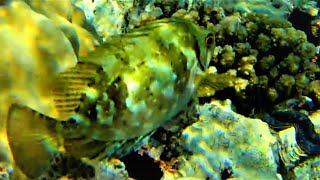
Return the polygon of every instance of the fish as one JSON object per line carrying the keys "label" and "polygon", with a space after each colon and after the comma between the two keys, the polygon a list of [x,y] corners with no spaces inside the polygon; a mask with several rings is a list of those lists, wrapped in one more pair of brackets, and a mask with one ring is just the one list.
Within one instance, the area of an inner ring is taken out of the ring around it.
{"label": "fish", "polygon": [[[31,108],[20,104],[13,103],[10,108],[8,117],[7,132],[10,146],[16,166],[30,178],[38,178],[50,165],[48,159],[52,158],[58,153],[65,153],[80,158],[86,157],[94,158],[103,154],[110,156],[117,148],[107,148],[118,142],[124,143],[147,135],[176,116],[180,112],[184,111],[194,95],[201,78],[209,64],[215,43],[213,32],[183,18],[168,18],[153,21],[143,26],[124,34],[114,36],[99,46],[90,54],[86,57],[80,58],[78,63],[73,67],[62,72],[56,77],[51,92],[55,109],[58,113],[54,117],[49,114],[42,114]],[[26,164],[32,161],[32,167]]]}

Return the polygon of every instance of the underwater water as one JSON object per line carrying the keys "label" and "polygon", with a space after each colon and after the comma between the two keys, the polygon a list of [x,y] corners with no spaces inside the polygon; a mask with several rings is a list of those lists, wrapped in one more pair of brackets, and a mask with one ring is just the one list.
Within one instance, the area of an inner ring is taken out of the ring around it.
{"label": "underwater water", "polygon": [[0,2],[0,163],[0,180],[51,179],[86,179],[109,180],[135,179],[142,180],[160,180],[187,179],[194,180],[219,179],[320,179],[320,75],[319,44],[320,34],[319,1],[295,0],[231,0],[224,1],[216,0],[197,1],[167,0],[134,1],[130,0],[74,0],[48,1],[30,0],[26,1],[4,0]]}

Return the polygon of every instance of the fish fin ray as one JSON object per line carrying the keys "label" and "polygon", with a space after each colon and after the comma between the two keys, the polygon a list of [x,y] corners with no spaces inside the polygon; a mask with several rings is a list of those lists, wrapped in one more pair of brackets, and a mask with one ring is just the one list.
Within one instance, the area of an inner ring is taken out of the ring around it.
{"label": "fish fin ray", "polygon": [[50,161],[54,154],[58,152],[58,138],[55,132],[55,120],[40,114],[33,110],[27,107],[16,104],[12,104],[9,110],[7,128],[7,132],[9,143],[11,150],[15,163],[24,174],[30,178],[35,178],[42,174],[48,168]]}
{"label": "fish fin ray", "polygon": [[91,63],[87,63],[79,62],[76,66],[71,68],[67,70],[62,73],[60,73],[56,80],[56,84],[52,91],[55,107],[59,115],[58,119],[63,120],[67,120],[71,115],[76,113],[76,110],[79,106],[81,104],[81,100],[83,96],[85,89],[95,82],[97,75],[98,77],[98,72],[101,67],[97,65]]}
{"label": "fish fin ray", "polygon": [[80,158],[85,157],[93,158],[95,157],[102,152],[103,152],[106,147],[106,142],[102,141],[95,140],[90,138],[90,139],[85,138],[83,139],[78,139],[74,140],[68,139],[65,140],[65,148],[67,152],[73,156]]}

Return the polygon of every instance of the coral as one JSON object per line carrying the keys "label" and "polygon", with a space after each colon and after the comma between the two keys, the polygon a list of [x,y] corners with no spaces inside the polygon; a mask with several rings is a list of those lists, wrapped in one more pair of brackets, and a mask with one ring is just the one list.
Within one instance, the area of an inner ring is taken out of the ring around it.
{"label": "coral", "polygon": [[[219,1],[207,0],[203,1],[187,0],[165,0],[167,1],[159,0],[139,0],[135,1],[131,0],[123,0],[119,1],[109,0],[100,0],[96,1],[82,0],[72,0],[71,2],[80,8],[83,9],[88,20],[95,28],[104,41],[112,35],[120,34],[134,28],[145,24],[146,22],[161,18],[168,17],[174,14],[186,15],[185,19],[195,18],[200,19],[199,13],[206,14],[201,12],[202,10],[206,11],[215,9],[223,9],[235,11],[243,13],[250,13],[255,12],[267,14],[277,17],[287,17],[288,15],[294,8],[302,6],[304,3],[299,1],[295,2],[284,0],[280,0],[272,2],[268,1],[256,0],[245,1],[241,0],[231,1]],[[208,20],[211,17],[205,15],[204,19]]]}
{"label": "coral", "polygon": [[228,45],[225,45],[223,48],[223,52],[220,52],[224,55],[223,56],[221,60],[221,65],[226,66],[224,67],[229,67],[234,63],[235,57],[235,52],[233,50],[232,46]]}
{"label": "coral", "polygon": [[231,173],[231,177],[243,179],[277,179],[277,167],[275,154],[277,153],[276,140],[270,133],[267,124],[258,119],[249,119],[232,111],[230,101],[221,102],[215,101],[199,107],[199,121],[191,125],[185,129],[182,134],[182,143],[187,152],[191,155],[185,159],[181,156],[178,169],[183,177],[192,177],[216,179],[221,179],[221,172],[226,169]]}
{"label": "coral", "polygon": [[[292,2],[284,0],[280,0],[272,2],[270,1],[255,0],[245,1],[241,0],[231,1],[219,1],[207,0],[203,1],[187,0],[165,0],[167,1],[159,0],[140,0],[136,1],[130,0],[123,0],[119,1],[109,0],[100,0],[96,1],[82,0],[72,0],[72,3],[84,10],[85,13],[88,20],[95,28],[98,32],[100,36],[102,36],[104,41],[112,35],[120,34],[128,30],[138,26],[144,25],[146,22],[161,18],[168,17],[174,14],[186,15],[185,19],[194,18],[199,19],[199,10],[202,15],[202,10],[207,11],[210,9],[223,9],[235,11],[243,13],[250,13],[255,12],[262,13],[266,13],[275,17],[287,17],[290,12],[296,7],[300,7],[303,3]],[[204,19],[210,19],[207,15]]]}
{"label": "coral", "polygon": [[89,23],[92,25],[104,42],[109,37],[113,35],[117,35],[126,32],[127,24],[127,17],[126,15],[133,6],[133,0],[123,0],[119,1],[111,0],[100,0],[96,1],[82,0],[72,0],[71,2],[83,10]]}
{"label": "coral", "polygon": [[51,160],[50,169],[39,177],[37,178],[42,179],[58,179],[63,177],[67,177],[73,179],[91,179],[97,176],[95,171],[96,171],[94,167],[90,164],[85,161],[78,159],[74,158],[74,157],[62,154],[58,154]]}
{"label": "coral", "polygon": [[320,161],[319,157],[315,157],[315,158],[308,160],[302,163],[298,166],[293,169],[293,174],[294,172],[293,178],[298,179],[319,179],[320,177],[320,173],[319,175],[320,169]]}
{"label": "coral", "polygon": [[309,117],[313,124],[315,128],[315,132],[319,134],[320,134],[320,110],[317,110],[313,112],[309,115]]}
{"label": "coral", "polygon": [[96,170],[97,175],[96,176],[97,179],[112,180],[122,180],[129,179],[128,172],[126,171],[124,163],[117,159],[113,159],[109,160],[104,160],[98,163]]}
{"label": "coral", "polygon": [[292,23],[295,28],[303,31],[307,34],[308,38],[308,41],[313,43],[319,50],[320,40],[320,29],[319,3],[316,1],[310,1],[303,4],[290,15],[289,19]]}
{"label": "coral", "polygon": [[315,99],[315,102],[319,107],[320,103],[320,80],[314,80],[316,81],[312,81],[310,84],[310,89],[313,99]]}
{"label": "coral", "polygon": [[70,156],[65,156],[61,154],[56,156],[53,160],[51,165],[51,169],[46,173],[42,175],[39,179],[43,178],[46,179],[61,179],[65,178],[72,179],[95,179],[100,180],[98,179],[113,180],[121,180],[130,179],[124,163],[117,159],[106,159],[99,161],[86,160],[82,160],[76,159]]}
{"label": "coral", "polygon": [[253,0],[245,1],[239,0],[233,1],[227,0],[229,1],[222,1],[220,2],[222,6],[226,9],[233,9],[236,11],[250,13],[262,13],[277,17],[286,17],[293,9],[293,4],[290,3],[290,1],[284,0],[273,1],[257,0]]}
{"label": "coral", "polygon": [[[230,86],[225,86],[222,88],[217,85],[223,83],[215,83],[215,87],[208,83],[202,83],[211,85],[211,94],[207,94],[218,98],[225,97],[227,93],[235,105],[239,108],[239,112],[248,115],[252,109],[261,109],[267,105],[271,107],[287,99],[294,97],[310,96],[311,89],[309,85],[312,80],[314,80],[319,72],[318,64],[311,61],[317,51],[314,45],[308,42],[304,32],[294,29],[289,22],[283,19],[277,19],[260,14],[255,14],[245,15],[233,14],[217,21],[214,27],[216,34],[216,47],[210,65],[215,67],[218,71],[214,74],[206,73],[210,76],[216,76],[224,74],[228,71],[236,71],[234,77],[248,81],[247,86],[240,90],[233,90],[233,95],[230,96]],[[223,84],[231,84],[235,80],[226,77],[227,81]],[[214,77],[207,77],[204,81],[212,79]],[[256,94],[256,97],[251,96],[250,94]],[[262,95],[267,93],[267,96]]]}
{"label": "coral", "polygon": [[[180,9],[172,16],[181,16],[203,25],[215,32],[216,47],[213,53],[213,57],[210,65],[217,71],[213,74],[209,68],[206,73],[209,77],[204,78],[205,82],[201,82],[202,86],[198,92],[199,97],[208,96],[218,98],[224,98],[229,97],[238,109],[240,113],[248,115],[254,111],[251,110],[269,110],[264,107],[271,107],[283,101],[294,97],[311,96],[310,82],[316,79],[320,71],[319,65],[316,61],[315,57],[317,50],[313,44],[308,42],[305,33],[292,27],[291,23],[285,19],[272,16],[268,16],[264,13],[240,13],[229,12],[224,9],[220,9],[217,7],[204,6],[198,9],[199,13],[192,10],[189,12]],[[223,80],[217,77],[231,71],[236,75],[227,77]],[[232,86],[231,84],[240,84],[235,82],[235,78],[241,81],[241,88]],[[257,94],[253,97],[251,94]]]}
{"label": "coral", "polygon": [[[150,2],[156,2],[161,8],[164,14],[170,14],[174,8],[178,9],[183,8],[188,11],[197,10],[203,7],[207,8],[216,7],[220,7],[228,11],[236,11],[242,13],[262,13],[279,18],[283,18],[287,17],[294,8],[300,7],[309,1],[307,0],[302,1],[298,0],[277,0],[273,1],[265,0],[245,0],[247,1],[241,0],[203,0],[199,1],[193,0],[183,0],[175,1],[169,0],[163,1],[155,0]],[[146,2],[151,3],[148,1],[139,1],[142,2]]]}

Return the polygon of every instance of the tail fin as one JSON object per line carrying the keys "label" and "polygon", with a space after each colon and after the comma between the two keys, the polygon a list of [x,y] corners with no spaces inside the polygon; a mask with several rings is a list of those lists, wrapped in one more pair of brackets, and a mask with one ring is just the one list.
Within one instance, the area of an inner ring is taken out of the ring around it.
{"label": "tail fin", "polygon": [[15,104],[13,104],[10,108],[8,117],[7,130],[8,139],[12,154],[16,164],[22,172],[30,178],[35,178],[42,174],[49,167],[50,161],[53,157],[58,151],[58,138],[55,132],[55,127],[56,121],[44,116],[29,108]]}

